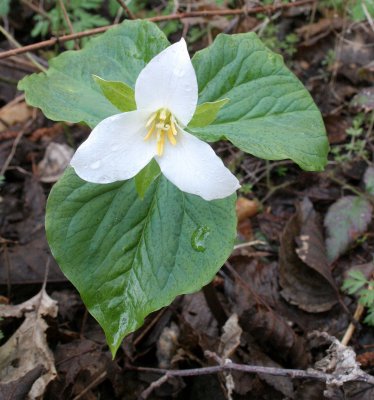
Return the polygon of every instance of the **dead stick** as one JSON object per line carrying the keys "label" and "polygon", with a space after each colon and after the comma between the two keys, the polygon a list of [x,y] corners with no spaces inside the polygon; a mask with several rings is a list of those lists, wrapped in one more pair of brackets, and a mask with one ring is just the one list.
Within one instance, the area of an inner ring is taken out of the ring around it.
{"label": "dead stick", "polygon": [[[68,26],[70,33],[70,34],[74,34],[74,29],[67,11],[65,6],[63,0],[58,0],[64,18],[66,23]],[[75,46],[76,50],[78,50],[80,49],[79,45],[78,40],[75,40]]]}
{"label": "dead stick", "polygon": [[[283,3],[273,6],[266,6],[260,7],[226,10],[214,10],[196,11],[181,13],[177,13],[164,16],[158,16],[145,19],[153,22],[158,22],[182,19],[188,18],[203,17],[225,16],[238,15],[246,15],[255,14],[261,12],[274,12],[278,10],[310,4],[315,2],[317,0],[299,0],[301,1],[290,3]],[[16,49],[14,49],[0,53],[0,59],[2,59],[30,51],[34,51],[39,49],[72,40],[97,34],[102,33],[117,25],[117,24],[101,27],[59,37],[54,37],[50,39]]]}
{"label": "dead stick", "polygon": [[[248,373],[257,373],[275,376],[279,376],[297,379],[312,379],[325,382],[333,379],[337,376],[333,374],[329,374],[314,370],[283,369],[284,368],[269,367],[250,365],[238,364],[227,360],[225,364],[213,366],[198,368],[179,370],[164,369],[143,367],[127,366],[124,369],[140,372],[153,373],[163,375],[170,377],[186,377],[217,374],[223,372],[229,372],[236,371]],[[360,376],[356,376],[354,380],[367,383],[374,385],[374,378],[368,374],[364,374]]]}
{"label": "dead stick", "polygon": [[117,1],[119,4],[125,11],[128,17],[128,18],[133,20],[136,19],[136,18],[129,8],[126,4],[124,0],[117,0]]}

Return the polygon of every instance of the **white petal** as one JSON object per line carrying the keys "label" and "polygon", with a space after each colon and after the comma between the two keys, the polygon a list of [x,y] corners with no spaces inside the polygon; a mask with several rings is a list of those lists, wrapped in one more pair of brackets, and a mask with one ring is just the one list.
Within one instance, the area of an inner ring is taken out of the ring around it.
{"label": "white petal", "polygon": [[121,180],[126,180],[131,178],[137,174],[143,167],[147,165],[154,156],[156,151],[156,147],[153,141],[144,141],[144,137],[146,133],[145,124],[150,115],[150,111],[133,111],[112,116],[102,121],[95,127],[86,141],[78,148],[71,161],[77,175],[84,180],[94,183],[109,183]]}
{"label": "white petal", "polygon": [[186,126],[191,119],[195,111],[198,97],[198,86],[195,72],[189,56],[185,41],[182,38],[180,41],[168,47],[152,59],[139,74],[135,86],[135,98],[138,109],[151,109],[155,111],[164,107],[169,109],[179,121],[182,125]]}
{"label": "white petal", "polygon": [[209,145],[183,130],[178,129],[177,143],[175,146],[167,145],[164,154],[160,157],[155,157],[160,167],[162,172],[166,177],[170,181],[182,191],[198,195],[207,201],[227,197],[236,191],[240,186],[239,182],[235,176],[225,167],[221,159],[217,156]]}

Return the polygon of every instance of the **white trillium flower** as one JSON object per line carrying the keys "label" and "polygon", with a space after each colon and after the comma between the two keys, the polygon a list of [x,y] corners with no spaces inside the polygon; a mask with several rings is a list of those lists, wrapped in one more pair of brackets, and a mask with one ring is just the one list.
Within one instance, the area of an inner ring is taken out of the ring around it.
{"label": "white trillium flower", "polygon": [[114,115],[103,120],[94,129],[86,141],[79,147],[71,160],[71,164],[80,178],[89,182],[103,184],[132,178],[154,158],[165,177],[182,191],[198,195],[206,200],[224,198],[235,192],[240,186],[238,180],[225,166],[209,145],[184,130],[193,116],[196,108],[198,96],[198,88],[196,76],[184,39],[164,50],[152,59],[139,74],[135,86],[135,97],[137,110]]}

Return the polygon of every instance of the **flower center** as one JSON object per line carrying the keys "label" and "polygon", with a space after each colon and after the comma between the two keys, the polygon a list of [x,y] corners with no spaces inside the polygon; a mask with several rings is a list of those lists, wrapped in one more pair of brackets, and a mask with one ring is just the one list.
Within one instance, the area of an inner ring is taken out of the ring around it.
{"label": "flower center", "polygon": [[176,125],[176,121],[174,117],[168,109],[162,108],[151,115],[146,124],[146,128],[148,128],[148,132],[144,138],[144,140],[149,140],[154,134],[157,141],[157,152],[158,156],[162,156],[164,150],[165,140],[166,137],[173,146],[177,143],[176,139],[177,133]]}

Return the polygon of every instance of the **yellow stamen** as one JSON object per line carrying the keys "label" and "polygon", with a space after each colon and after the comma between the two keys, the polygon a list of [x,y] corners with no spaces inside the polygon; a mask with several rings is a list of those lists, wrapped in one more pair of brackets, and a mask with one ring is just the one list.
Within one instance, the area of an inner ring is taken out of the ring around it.
{"label": "yellow stamen", "polygon": [[170,125],[172,132],[172,133],[175,137],[177,134],[177,132],[174,121],[173,122],[173,118],[172,117]]}
{"label": "yellow stamen", "polygon": [[167,108],[163,108],[152,114],[146,123],[146,128],[149,128],[145,137],[144,136],[144,140],[148,140],[155,136],[156,141],[157,151],[158,156],[162,156],[164,149],[166,137],[172,146],[177,145],[177,141],[176,137],[178,133],[176,126],[176,122],[174,117]]}
{"label": "yellow stamen", "polygon": [[147,133],[147,134],[144,138],[144,140],[148,140],[152,135],[153,134],[156,123],[156,121],[153,121],[153,122],[150,128]]}
{"label": "yellow stamen", "polygon": [[165,134],[163,131],[162,133],[159,140],[157,142],[157,152],[158,156],[162,156],[164,148],[165,138]]}
{"label": "yellow stamen", "polygon": [[148,128],[155,120],[157,116],[157,112],[155,112],[155,114],[154,112],[148,120],[146,124],[146,128]]}
{"label": "yellow stamen", "polygon": [[167,132],[168,139],[172,145],[176,145],[177,142],[176,141],[175,137],[174,137],[172,129],[170,128]]}

